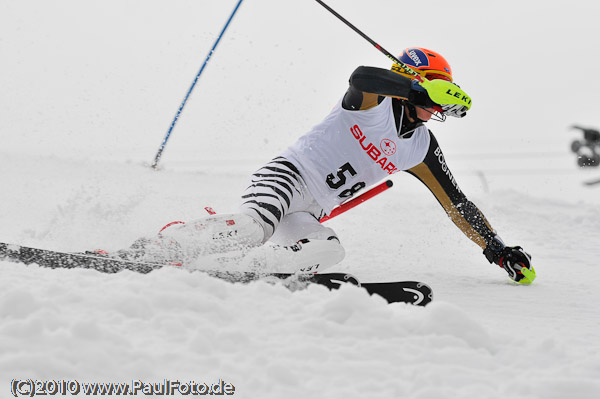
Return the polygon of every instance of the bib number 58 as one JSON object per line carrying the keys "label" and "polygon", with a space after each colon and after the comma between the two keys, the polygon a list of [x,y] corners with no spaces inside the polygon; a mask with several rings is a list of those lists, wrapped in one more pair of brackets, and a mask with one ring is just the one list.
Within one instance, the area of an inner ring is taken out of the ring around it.
{"label": "bib number 58", "polygon": [[[348,174],[350,178],[358,173],[354,169],[348,161],[338,169],[335,175],[332,173],[326,176],[326,182],[330,188],[336,190],[342,188],[346,183]],[[353,196],[357,192],[366,187],[366,184],[363,182],[357,182],[349,188],[342,191],[338,196],[340,198],[348,198]]]}

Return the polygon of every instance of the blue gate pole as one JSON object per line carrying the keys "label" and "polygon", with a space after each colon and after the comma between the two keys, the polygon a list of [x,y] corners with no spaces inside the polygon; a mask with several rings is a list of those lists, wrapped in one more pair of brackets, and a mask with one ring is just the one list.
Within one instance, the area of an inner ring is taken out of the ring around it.
{"label": "blue gate pole", "polygon": [[241,4],[243,0],[239,0],[230,16],[207,56],[205,60],[188,91],[175,116],[160,146],[152,164],[152,168],[156,168],[166,144],[183,109],[200,76],[214,52],[219,42]]}

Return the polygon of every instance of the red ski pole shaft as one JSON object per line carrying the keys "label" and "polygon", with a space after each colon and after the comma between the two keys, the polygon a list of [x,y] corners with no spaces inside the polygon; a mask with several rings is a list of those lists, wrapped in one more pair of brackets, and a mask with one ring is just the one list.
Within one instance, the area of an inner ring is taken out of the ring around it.
{"label": "red ski pole shaft", "polygon": [[392,180],[388,180],[370,189],[364,193],[348,201],[333,209],[330,214],[320,219],[321,224],[322,223],[347,211],[390,188],[393,184]]}

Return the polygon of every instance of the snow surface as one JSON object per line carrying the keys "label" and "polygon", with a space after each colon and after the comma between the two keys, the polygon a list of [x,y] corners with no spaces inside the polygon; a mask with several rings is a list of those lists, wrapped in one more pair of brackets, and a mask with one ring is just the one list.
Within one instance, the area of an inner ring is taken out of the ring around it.
{"label": "snow surface", "polygon": [[[408,174],[396,175],[394,189],[329,222],[347,248],[347,258],[333,270],[353,273],[364,281],[417,279],[428,282],[436,292],[434,302],[425,308],[387,303],[351,286],[332,293],[319,286],[295,293],[264,283],[234,285],[175,268],[142,275],[126,272],[110,276],[87,270],[52,270],[0,261],[0,398],[9,398],[12,378],[75,380],[82,382],[190,380],[212,382],[222,379],[234,385],[236,398],[600,398],[600,267],[600,187],[583,187],[582,181],[598,178],[599,170],[579,170],[568,145],[580,134],[569,129],[572,124],[600,128],[595,109],[600,82],[596,77],[599,3],[587,1],[415,2],[330,0],[330,5],[392,53],[414,44],[443,52],[454,68],[455,79],[475,101],[467,119],[430,124],[463,191],[477,204],[509,245],[521,245],[532,254],[538,277],[532,286],[515,286],[451,223],[430,193]],[[233,211],[246,176],[319,121],[346,89],[348,75],[358,65],[390,66],[385,57],[314,2],[258,0],[244,2],[191,96],[164,153],[159,172],[148,167],[180,103],[234,5],[235,1],[32,0],[0,2],[0,172],[0,241],[67,251],[120,248],[172,221],[203,217],[205,205],[223,212]]]}

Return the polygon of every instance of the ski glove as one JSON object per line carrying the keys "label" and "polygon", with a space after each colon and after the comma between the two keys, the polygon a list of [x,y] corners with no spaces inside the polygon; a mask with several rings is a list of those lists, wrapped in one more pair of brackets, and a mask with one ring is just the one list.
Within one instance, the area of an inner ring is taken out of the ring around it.
{"label": "ski glove", "polygon": [[531,264],[531,256],[527,253],[519,246],[509,247],[504,245],[501,239],[496,235],[488,244],[483,252],[490,263],[494,263],[498,265],[506,271],[511,279],[516,282],[522,284],[531,284],[536,277],[535,271]]}

